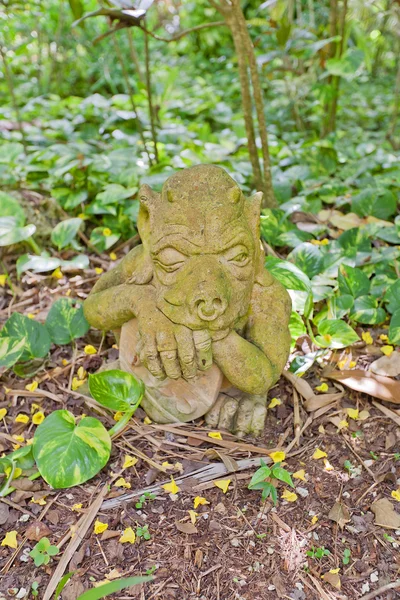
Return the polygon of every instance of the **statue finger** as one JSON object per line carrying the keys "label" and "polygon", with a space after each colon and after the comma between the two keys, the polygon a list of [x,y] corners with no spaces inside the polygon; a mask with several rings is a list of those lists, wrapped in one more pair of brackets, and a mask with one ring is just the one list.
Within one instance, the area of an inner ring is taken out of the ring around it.
{"label": "statue finger", "polygon": [[266,401],[262,402],[257,402],[254,406],[251,427],[251,433],[256,436],[260,436],[263,432],[267,413]]}
{"label": "statue finger", "polygon": [[238,400],[232,398],[228,398],[224,403],[221,408],[218,426],[222,429],[231,430],[233,429],[235,418],[238,408]]}
{"label": "statue finger", "polygon": [[159,379],[165,379],[165,375],[160,357],[157,348],[156,340],[152,336],[148,335],[141,335],[141,341],[140,360],[147,368],[153,376]]}
{"label": "statue finger", "polygon": [[235,430],[237,436],[242,437],[250,433],[252,424],[254,404],[254,400],[250,398],[245,398],[240,400],[236,422]]}
{"label": "statue finger", "polygon": [[167,350],[165,351],[161,351],[160,354],[164,369],[168,377],[172,379],[177,379],[181,377],[181,370],[177,354],[177,350]]}
{"label": "statue finger", "polygon": [[166,372],[167,376],[173,379],[177,379],[181,376],[181,372],[177,352],[177,344],[172,330],[170,331],[160,331],[156,333],[157,343],[157,348],[159,352],[165,372]]}
{"label": "statue finger", "polygon": [[193,338],[196,350],[197,356],[197,360],[198,366],[200,370],[205,370],[211,367],[212,363],[212,342],[210,334],[207,330],[202,330],[198,331],[193,331]]}
{"label": "statue finger", "polygon": [[221,409],[227,397],[225,394],[220,394],[214,404],[206,414],[205,417],[206,424],[211,428],[214,428],[218,426],[219,418]]}
{"label": "statue finger", "polygon": [[191,330],[184,326],[177,326],[175,330],[175,337],[178,347],[178,357],[182,371],[182,374],[185,379],[189,379],[195,377],[197,373],[197,366],[195,348],[193,338],[193,334]]}

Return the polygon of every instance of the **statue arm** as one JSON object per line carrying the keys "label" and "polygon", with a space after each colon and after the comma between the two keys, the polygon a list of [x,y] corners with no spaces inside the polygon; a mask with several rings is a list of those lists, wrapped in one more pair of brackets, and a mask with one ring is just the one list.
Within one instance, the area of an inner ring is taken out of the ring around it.
{"label": "statue arm", "polygon": [[154,287],[148,284],[127,283],[129,279],[142,269],[144,264],[143,247],[139,246],[130,251],[127,255],[117,266],[106,273],[98,280],[84,303],[84,312],[87,319],[92,326],[102,330],[109,330],[118,328],[133,317],[138,315],[139,307],[148,305],[149,300],[154,303]]}
{"label": "statue arm", "polygon": [[245,332],[245,337],[241,337],[237,332],[232,331],[222,340],[213,342],[213,355],[215,361],[229,381],[236,387],[245,392],[252,394],[265,394],[272,385],[278,380],[287,360],[290,347],[290,336],[288,325],[291,309],[290,297],[284,287],[267,273],[264,279],[269,285],[255,284],[252,299],[249,317]]}

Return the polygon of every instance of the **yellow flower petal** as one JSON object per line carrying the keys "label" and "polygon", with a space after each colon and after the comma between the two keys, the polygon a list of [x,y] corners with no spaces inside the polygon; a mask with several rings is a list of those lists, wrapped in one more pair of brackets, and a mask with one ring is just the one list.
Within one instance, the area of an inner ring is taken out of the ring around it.
{"label": "yellow flower petal", "polygon": [[193,510],[188,510],[188,511],[190,518],[191,521],[193,525],[195,524],[197,519],[198,513]]}
{"label": "yellow flower petal", "polygon": [[214,432],[210,432],[208,433],[208,437],[215,439],[221,440],[223,439],[221,433],[218,431]]}
{"label": "yellow flower petal", "polygon": [[268,408],[272,409],[273,408],[282,404],[281,400],[277,398],[272,398],[269,404],[268,403]]}
{"label": "yellow flower petal", "polygon": [[21,423],[26,424],[29,422],[29,416],[25,414],[21,413],[19,413],[15,419],[16,424],[17,423]]}
{"label": "yellow flower petal", "polygon": [[112,233],[112,231],[108,228],[104,228],[102,233],[103,233],[104,236],[109,237]]}
{"label": "yellow flower petal", "polygon": [[183,467],[182,463],[178,462],[177,461],[174,465],[174,469],[179,470],[177,471],[183,472]]}
{"label": "yellow flower petal", "polygon": [[381,340],[385,342],[388,341],[388,335],[386,334],[381,334],[379,337]]}
{"label": "yellow flower petal", "polygon": [[283,462],[281,461],[285,460],[286,455],[284,451],[277,451],[269,454],[274,463]]}
{"label": "yellow flower petal", "polygon": [[314,515],[311,520],[311,522],[313,525],[317,523],[318,521],[318,516],[316,515]]}
{"label": "yellow flower petal", "polygon": [[87,374],[87,373],[83,367],[82,366],[78,369],[77,373],[78,377],[80,380],[84,380],[86,378]]}
{"label": "yellow flower petal", "polygon": [[346,419],[339,421],[338,428],[340,430],[349,427],[349,424],[347,420]]}
{"label": "yellow flower petal", "polygon": [[1,546],[7,546],[15,550],[18,546],[17,537],[17,532],[18,531],[14,530],[13,531],[7,532],[4,538],[1,543]]}
{"label": "yellow flower petal", "polygon": [[82,503],[77,503],[75,504],[71,507],[71,510],[74,512],[80,512],[80,510],[82,507]]}
{"label": "yellow flower petal", "polygon": [[387,356],[391,356],[394,350],[394,347],[390,345],[386,345],[381,347],[381,351]]}
{"label": "yellow flower petal", "polygon": [[152,423],[151,419],[147,416],[146,416],[143,421],[144,423],[144,424],[148,425]]}
{"label": "yellow flower petal", "polygon": [[22,443],[25,441],[24,435],[17,435],[15,434],[12,436],[17,442]]}
{"label": "yellow flower petal", "polygon": [[161,486],[165,491],[171,494],[177,494],[180,490],[180,489],[177,485],[173,477],[171,477],[171,482],[163,485],[164,486]]}
{"label": "yellow flower petal", "polygon": [[28,313],[27,316],[29,319],[34,319],[35,317],[36,316],[32,313]]}
{"label": "yellow flower petal", "polygon": [[84,348],[84,350],[85,354],[89,355],[93,355],[97,353],[96,347],[95,349],[93,345],[86,345]]}
{"label": "yellow flower petal", "polygon": [[[13,480],[16,479],[21,476],[22,472],[22,469],[18,467],[16,467],[14,471],[13,478]],[[9,466],[4,469],[5,474],[8,478],[10,476],[12,468]]]}
{"label": "yellow flower petal", "polygon": [[5,287],[6,282],[8,277],[7,274],[0,274],[0,287]]}
{"label": "yellow flower petal", "polygon": [[173,464],[168,462],[169,461],[165,461],[162,463],[162,467],[164,467],[166,469],[173,469],[174,467],[174,465]]}
{"label": "yellow flower petal", "polygon": [[333,471],[334,469],[334,468],[328,460],[329,459],[324,458],[324,469],[327,471]]}
{"label": "yellow flower petal", "polygon": [[138,460],[137,458],[129,455],[125,455],[123,466],[124,469],[127,468],[131,467],[137,464]]}
{"label": "yellow flower petal", "polygon": [[317,460],[322,458],[327,457],[327,454],[323,451],[318,448],[316,448],[313,455],[312,456],[313,459]]}
{"label": "yellow flower petal", "polygon": [[56,279],[58,280],[62,279],[64,275],[59,267],[57,267],[53,272],[51,276]]}
{"label": "yellow flower petal", "polygon": [[33,496],[30,501],[30,502],[38,505],[43,506],[47,504],[46,500],[42,497],[36,500]]}
{"label": "yellow flower petal", "polygon": [[25,388],[27,391],[34,392],[38,387],[38,383],[37,381],[33,381],[32,383],[25,386]]}
{"label": "yellow flower petal", "polygon": [[294,502],[296,501],[298,497],[297,494],[286,489],[285,489],[282,495],[281,494],[281,498],[289,502]]}
{"label": "yellow flower petal", "polygon": [[229,488],[229,485],[231,481],[231,479],[225,479],[221,480],[213,481],[214,485],[223,491],[224,494],[226,494]]}
{"label": "yellow flower petal", "polygon": [[100,534],[104,532],[108,528],[108,524],[106,523],[101,522],[100,520],[96,520],[94,526],[94,533],[96,534]]}
{"label": "yellow flower petal", "polygon": [[374,341],[369,331],[362,333],[362,340],[368,345],[369,345],[373,344],[373,340]]}
{"label": "yellow flower petal", "polygon": [[114,414],[113,418],[117,423],[122,417],[124,413],[120,411],[118,411]]}
{"label": "yellow flower petal", "polygon": [[337,568],[335,569],[331,569],[329,572],[329,573],[334,574],[335,574],[339,573],[340,569],[341,568]]}
{"label": "yellow flower petal", "polygon": [[329,388],[327,384],[328,383],[322,383],[322,384],[316,387],[315,389],[320,392],[327,392]]}
{"label": "yellow flower petal", "polygon": [[69,365],[69,361],[66,359],[62,359],[62,361],[61,361],[63,366],[65,366]]}
{"label": "yellow flower petal", "polygon": [[355,368],[357,364],[356,361],[350,361],[349,366],[350,369],[354,369]]}
{"label": "yellow flower petal", "polygon": [[357,420],[359,416],[359,410],[357,409],[347,408],[346,411],[350,419]]}
{"label": "yellow flower petal", "polygon": [[302,469],[298,471],[294,473],[293,473],[292,477],[296,479],[303,480],[301,481],[306,481],[305,474],[306,474],[304,469]]}
{"label": "yellow flower petal", "polygon": [[72,383],[71,387],[73,391],[75,391],[84,384],[86,380],[81,380],[75,377],[74,377],[72,381]]}
{"label": "yellow flower petal", "polygon": [[204,498],[205,497],[196,496],[194,499],[194,509],[197,509],[199,505],[206,505],[211,503]]}
{"label": "yellow flower petal", "polygon": [[97,267],[95,269],[96,274],[100,275],[101,274],[103,273],[103,268]]}
{"label": "yellow flower petal", "polygon": [[391,495],[392,497],[399,502],[400,502],[400,488],[396,490],[393,490],[391,493]]}
{"label": "yellow flower petal", "polygon": [[325,238],[320,241],[320,245],[328,245],[329,243],[329,239]]}
{"label": "yellow flower petal", "polygon": [[109,256],[112,261],[118,260],[117,259],[117,254],[116,256],[115,252],[110,252]]}
{"label": "yellow flower petal", "polygon": [[128,482],[122,477],[121,477],[115,481],[114,486],[115,487],[122,487],[128,489],[132,488],[131,487],[131,484]]}
{"label": "yellow flower petal", "polygon": [[3,408],[1,408],[0,411],[0,419],[4,419],[4,418],[7,414],[7,409]]}
{"label": "yellow flower petal", "polygon": [[41,411],[39,411],[32,416],[32,423],[35,425],[39,425],[44,421],[45,417],[44,413]]}
{"label": "yellow flower petal", "polygon": [[119,542],[122,543],[131,543],[131,544],[135,543],[136,538],[136,534],[135,533],[131,527],[129,527],[124,530],[124,532],[120,538],[119,537]]}

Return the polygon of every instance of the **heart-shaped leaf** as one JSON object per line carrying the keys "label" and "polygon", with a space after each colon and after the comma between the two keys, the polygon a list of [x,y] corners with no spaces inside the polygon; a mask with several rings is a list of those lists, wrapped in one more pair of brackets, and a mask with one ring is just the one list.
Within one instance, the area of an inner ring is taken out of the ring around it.
{"label": "heart-shaped leaf", "polygon": [[364,295],[355,299],[354,305],[351,313],[350,318],[362,324],[375,324],[384,323],[386,316],[386,311],[382,308],[378,307],[378,300],[372,296]]}
{"label": "heart-shaped leaf", "polygon": [[17,218],[12,216],[0,218],[0,246],[7,246],[13,244],[15,244],[30,238],[34,234],[36,230],[36,226],[32,224],[24,227],[19,227]]}
{"label": "heart-shaped leaf", "polygon": [[82,304],[78,303],[71,299],[67,298],[63,298],[56,301],[52,306],[48,314],[46,321],[46,326],[54,343],[62,345],[70,343],[73,339],[81,337],[86,334],[90,327],[84,315]]}
{"label": "heart-shaped leaf", "polygon": [[318,331],[320,335],[316,337],[318,344],[324,347],[329,347],[338,349],[346,347],[354,343],[359,340],[359,337],[352,327],[345,322],[339,319],[326,319],[319,323],[318,327]]}
{"label": "heart-shaped leaf", "polygon": [[75,237],[77,233],[83,222],[81,218],[73,218],[62,221],[56,225],[51,234],[51,239],[53,243],[57,246],[59,251],[69,245]]}
{"label": "heart-shaped leaf", "polygon": [[24,351],[20,357],[20,361],[27,361],[36,358],[42,358],[46,356],[51,346],[51,340],[48,332],[45,326],[26,316],[19,313],[14,313],[7,321],[0,333],[0,340],[8,337],[20,342],[25,337]]}
{"label": "heart-shaped leaf", "polygon": [[338,280],[340,293],[343,294],[350,295],[356,298],[369,293],[370,287],[370,281],[366,274],[360,268],[354,268],[346,264],[342,264],[339,269]]}
{"label": "heart-shaped leaf", "polygon": [[398,345],[400,345],[400,309],[397,310],[397,311],[393,313],[390,323],[389,328],[389,337],[390,343]]}
{"label": "heart-shaped leaf", "polygon": [[44,480],[55,489],[66,488],[81,484],[95,476],[108,462],[111,450],[111,439],[107,431],[99,420],[91,417],[85,417],[76,424],[74,415],[66,410],[57,410],[50,414],[36,430],[33,443],[33,454],[39,471]]}
{"label": "heart-shaped leaf", "polygon": [[0,371],[2,367],[8,368],[14,365],[21,357],[23,353],[25,346],[26,338],[24,337],[19,340],[14,338],[8,337],[0,337]]}
{"label": "heart-shaped leaf", "polygon": [[89,389],[92,396],[102,405],[112,410],[117,411],[126,412],[138,407],[143,396],[144,392],[144,384],[140,379],[136,379],[132,374],[119,370],[111,370],[89,375]]}

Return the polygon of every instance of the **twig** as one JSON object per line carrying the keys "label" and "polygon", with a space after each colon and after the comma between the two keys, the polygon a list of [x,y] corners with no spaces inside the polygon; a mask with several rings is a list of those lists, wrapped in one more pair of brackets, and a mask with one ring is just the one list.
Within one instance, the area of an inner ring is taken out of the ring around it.
{"label": "twig", "polygon": [[293,417],[294,431],[294,435],[295,445],[299,445],[300,438],[301,422],[300,417],[299,398],[297,393],[295,389],[293,387],[293,402],[294,410]]}
{"label": "twig", "polygon": [[394,582],[388,584],[361,597],[360,600],[371,600],[377,596],[382,594],[389,590],[396,589],[400,587],[400,579],[399,579]]}
{"label": "twig", "polygon": [[140,25],[141,29],[153,38],[159,41],[168,43],[176,41],[189,34],[193,32],[201,30],[212,27],[226,26],[225,21],[214,21],[216,22],[206,23],[184,30],[181,32],[170,38],[164,38],[159,36],[148,30],[142,25]]}
{"label": "twig", "polygon": [[370,475],[374,481],[376,481],[376,477],[372,470],[368,467],[360,456],[346,439],[344,435],[342,435],[342,437],[344,441],[347,446],[356,457],[360,463],[364,468]]}

